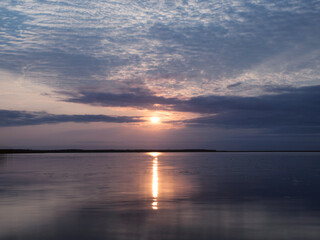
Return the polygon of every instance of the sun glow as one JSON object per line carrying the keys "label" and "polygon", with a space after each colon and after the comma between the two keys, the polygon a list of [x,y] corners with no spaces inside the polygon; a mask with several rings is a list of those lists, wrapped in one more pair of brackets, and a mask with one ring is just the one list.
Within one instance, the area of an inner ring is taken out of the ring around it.
{"label": "sun glow", "polygon": [[151,117],[150,119],[151,123],[157,124],[160,123],[160,118],[158,117]]}
{"label": "sun glow", "polygon": [[155,158],[159,156],[161,154],[158,152],[152,152],[148,153],[148,154]]}

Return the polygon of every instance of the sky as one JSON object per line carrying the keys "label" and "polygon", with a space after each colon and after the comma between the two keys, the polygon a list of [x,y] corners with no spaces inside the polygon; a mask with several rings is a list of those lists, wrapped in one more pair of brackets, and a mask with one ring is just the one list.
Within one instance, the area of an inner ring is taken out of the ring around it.
{"label": "sky", "polygon": [[[80,0],[0,0],[0,148],[60,149],[64,148],[106,149],[161,148],[206,148],[222,150],[320,150],[320,0],[218,0],[214,1],[188,0],[175,1],[131,0],[116,1]],[[159,118],[158,124],[149,120],[153,117]]]}

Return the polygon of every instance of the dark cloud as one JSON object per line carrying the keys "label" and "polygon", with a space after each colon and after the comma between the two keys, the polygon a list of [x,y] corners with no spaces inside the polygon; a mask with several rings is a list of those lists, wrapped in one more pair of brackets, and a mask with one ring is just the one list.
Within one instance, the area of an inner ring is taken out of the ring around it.
{"label": "dark cloud", "polygon": [[227,88],[234,88],[239,86],[243,83],[239,82],[237,83],[228,85]]}
{"label": "dark cloud", "polygon": [[[261,128],[272,129],[278,132],[287,132],[285,131],[300,133],[320,133],[320,86],[312,86],[314,87],[288,88],[284,93],[254,97],[213,96],[192,98],[187,102],[180,106],[176,106],[176,110],[185,111],[190,111],[202,113],[211,113],[211,115],[184,121],[188,124],[201,126],[210,125],[231,128]],[[282,92],[286,88],[281,88]]]}
{"label": "dark cloud", "polygon": [[151,93],[135,89],[134,93],[124,93],[120,94],[97,92],[91,92],[83,91],[76,95],[70,94],[71,98],[64,100],[70,102],[82,103],[86,104],[103,106],[114,107],[125,107],[144,108],[148,108],[150,109],[155,107],[155,104],[167,105],[171,105],[180,103],[180,100],[176,98],[167,98],[159,96],[152,95]]}
{"label": "dark cloud", "polygon": [[66,100],[67,101],[94,105],[120,107],[128,107],[154,109],[156,103],[158,109],[186,112],[190,112],[204,114],[205,116],[184,121],[186,123],[190,125],[205,126],[215,126],[231,128],[270,128],[274,129],[286,127],[289,128],[299,128],[298,132],[300,131],[312,132],[315,128],[319,133],[320,121],[320,85],[299,88],[287,87],[270,87],[270,91],[274,94],[251,97],[231,96],[215,96],[217,95],[193,97],[187,100],[183,100],[176,98],[168,98],[155,96],[148,92],[140,92],[128,94],[118,94],[95,92],[81,92],[78,96],[74,96]]}
{"label": "dark cloud", "polygon": [[49,124],[53,124],[69,122],[80,123],[100,122],[117,123],[131,123],[140,122],[144,121],[139,117],[119,116],[95,115],[61,115],[51,114],[44,112],[34,112],[20,111],[4,110],[0,110],[0,127],[19,126],[32,125]]}

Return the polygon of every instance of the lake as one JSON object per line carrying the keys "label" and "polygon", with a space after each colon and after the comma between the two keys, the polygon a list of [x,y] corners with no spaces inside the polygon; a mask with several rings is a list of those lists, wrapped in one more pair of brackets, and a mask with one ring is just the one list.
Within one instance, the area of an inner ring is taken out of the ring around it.
{"label": "lake", "polygon": [[56,153],[52,154],[17,154],[0,156],[0,239],[47,239],[72,240],[91,239],[125,239],[154,240],[178,239],[188,240],[215,239],[242,240],[277,239],[304,240],[320,238],[320,153],[138,153]]}

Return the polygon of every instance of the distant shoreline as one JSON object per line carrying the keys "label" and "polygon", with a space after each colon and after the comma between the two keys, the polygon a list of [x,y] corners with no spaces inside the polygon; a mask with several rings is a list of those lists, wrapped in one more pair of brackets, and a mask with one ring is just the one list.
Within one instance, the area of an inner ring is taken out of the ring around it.
{"label": "distant shoreline", "polygon": [[92,150],[78,149],[69,149],[47,150],[42,150],[22,149],[0,149],[0,154],[14,154],[37,153],[136,153],[159,152],[169,152],[167,153],[174,152],[205,152],[224,153],[251,152],[320,152],[320,150],[223,150],[201,149],[96,149]]}

